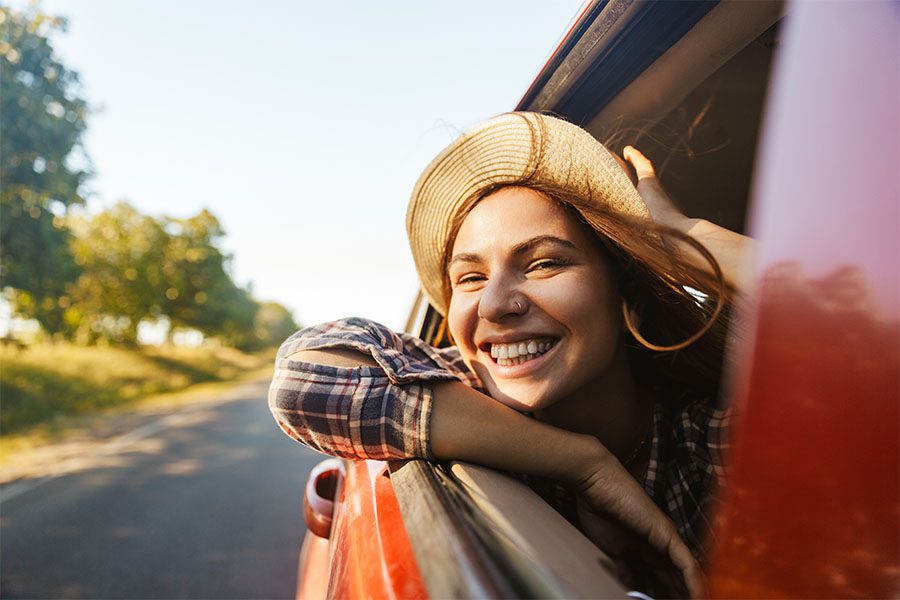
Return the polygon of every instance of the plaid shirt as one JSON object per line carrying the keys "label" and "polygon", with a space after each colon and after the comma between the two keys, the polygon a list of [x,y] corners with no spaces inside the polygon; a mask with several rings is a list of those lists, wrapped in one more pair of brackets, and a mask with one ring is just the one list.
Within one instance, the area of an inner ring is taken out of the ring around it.
{"label": "plaid shirt", "polygon": [[[455,348],[437,349],[413,336],[395,333],[382,325],[361,318],[349,318],[304,329],[294,334],[282,344],[277,354],[274,375],[269,392],[269,406],[279,425],[287,435],[317,451],[344,458],[387,460],[401,458],[432,458],[428,431],[432,400],[430,383],[458,380],[477,388],[478,381],[467,369]],[[352,349],[372,357],[380,367],[345,368],[311,364],[286,358],[299,350]]]}
{"label": "plaid shirt", "polygon": [[[437,349],[410,335],[394,333],[386,327],[364,319],[352,318],[303,329],[284,341],[277,355],[275,373],[269,392],[269,406],[279,426],[289,436],[315,450],[334,456],[357,459],[431,458],[428,429],[432,397],[429,383],[456,379],[478,389],[479,381],[469,372],[455,348]],[[691,402],[661,402],[655,407],[650,462],[643,480],[644,490],[675,523],[683,539],[700,560],[709,529],[708,516],[716,497],[715,488],[724,478],[731,413],[704,399]],[[380,367],[333,367],[292,360],[286,357],[300,350],[318,350],[331,348],[352,349],[372,357]],[[561,513],[578,526],[573,495],[558,484],[549,491],[545,484],[535,488]]]}

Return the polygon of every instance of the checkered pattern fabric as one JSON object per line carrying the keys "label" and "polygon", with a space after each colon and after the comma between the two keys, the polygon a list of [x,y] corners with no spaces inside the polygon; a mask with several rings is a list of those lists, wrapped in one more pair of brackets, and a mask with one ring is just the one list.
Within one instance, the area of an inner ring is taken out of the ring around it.
{"label": "checkered pattern fabric", "polygon": [[726,462],[729,445],[732,410],[717,407],[707,399],[686,403],[675,401],[657,403],[654,413],[652,445],[649,464],[642,483],[645,490],[663,512],[673,520],[682,538],[701,562],[705,555],[704,546],[709,544],[712,531],[709,516],[715,513],[715,506],[718,501],[718,489],[726,478]]}
{"label": "checkered pattern fabric", "polygon": [[[294,334],[283,343],[277,354],[274,376],[269,391],[269,407],[282,430],[289,436],[313,449],[333,456],[361,459],[431,458],[428,430],[431,407],[430,383],[455,380],[477,387],[477,380],[469,373],[455,349],[433,348],[418,338],[404,334],[398,334],[379,324],[359,318],[350,318],[304,329]],[[350,368],[321,365],[292,360],[288,357],[299,350],[350,349],[372,357],[379,366]]]}

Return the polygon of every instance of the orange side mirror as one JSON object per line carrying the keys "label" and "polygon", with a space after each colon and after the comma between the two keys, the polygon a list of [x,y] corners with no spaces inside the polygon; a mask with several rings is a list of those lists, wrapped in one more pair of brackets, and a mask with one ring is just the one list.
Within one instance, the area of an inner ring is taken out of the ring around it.
{"label": "orange side mirror", "polygon": [[343,484],[344,474],[343,460],[332,458],[321,462],[312,469],[308,478],[303,499],[304,519],[309,532],[322,538],[329,538],[331,533],[332,521],[336,497]]}

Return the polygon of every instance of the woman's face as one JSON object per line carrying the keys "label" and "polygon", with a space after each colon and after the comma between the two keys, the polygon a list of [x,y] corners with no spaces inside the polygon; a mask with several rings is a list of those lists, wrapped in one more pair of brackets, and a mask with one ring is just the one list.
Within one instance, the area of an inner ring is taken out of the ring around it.
{"label": "woman's face", "polygon": [[465,218],[453,245],[448,271],[452,292],[448,313],[448,327],[467,365],[477,374],[491,396],[516,410],[531,411],[545,408],[601,381],[615,355],[621,336],[620,296],[612,278],[610,266],[593,233],[566,210],[537,191],[521,187],[505,187],[484,198]]}

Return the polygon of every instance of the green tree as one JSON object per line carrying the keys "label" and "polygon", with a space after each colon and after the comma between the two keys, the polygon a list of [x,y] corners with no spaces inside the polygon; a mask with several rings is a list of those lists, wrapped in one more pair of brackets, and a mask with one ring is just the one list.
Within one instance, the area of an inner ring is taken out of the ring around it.
{"label": "green tree", "polygon": [[82,144],[87,108],[77,74],[64,66],[53,53],[50,36],[66,29],[66,20],[45,15],[32,8],[24,14],[0,6],[0,279],[18,314],[35,318],[50,332],[58,332],[63,325],[63,314],[69,303],[66,293],[67,286],[77,278],[79,270],[68,251],[71,237],[62,218],[68,207],[85,202],[81,189],[90,172]]}
{"label": "green tree", "polygon": [[259,306],[255,321],[255,335],[257,344],[261,348],[271,347],[279,344],[299,329],[290,311],[282,305],[276,302],[262,302]]}
{"label": "green tree", "polygon": [[162,311],[170,318],[172,328],[194,328],[209,336],[216,336],[231,344],[242,344],[245,337],[252,339],[255,316],[258,306],[249,292],[236,286],[227,270],[231,259],[218,248],[225,234],[217,218],[206,209],[194,216],[184,219],[166,218],[164,226],[170,237],[165,249],[164,270],[167,283]]}
{"label": "green tree", "polygon": [[243,347],[254,345],[254,327],[258,306],[249,292],[235,285],[227,270],[229,259],[219,248],[224,233],[216,217],[206,210],[184,220],[167,217],[159,219],[141,213],[127,203],[120,203],[92,217],[70,217],[71,230],[76,234],[71,246],[76,263],[84,270],[71,290],[73,301],[64,314],[67,328],[83,343],[103,339],[117,343],[132,344],[137,342],[138,327],[141,321],[167,317],[170,323],[170,333],[178,329],[195,329],[210,337],[219,337],[227,344]]}
{"label": "green tree", "polygon": [[128,203],[122,202],[90,218],[72,217],[69,221],[76,236],[71,247],[76,262],[83,270],[72,290],[73,303],[64,313],[67,329],[82,341],[93,341],[100,338],[127,344],[136,344],[138,325],[143,319],[159,317],[162,313],[168,281],[164,270],[166,250],[171,240],[161,223],[153,217],[142,214]]}
{"label": "green tree", "polygon": [[223,290],[218,299],[225,310],[224,319],[216,326],[215,334],[226,344],[247,351],[259,348],[255,335],[254,325],[259,308],[259,304],[254,300],[249,289],[240,288],[232,284],[231,289]]}

